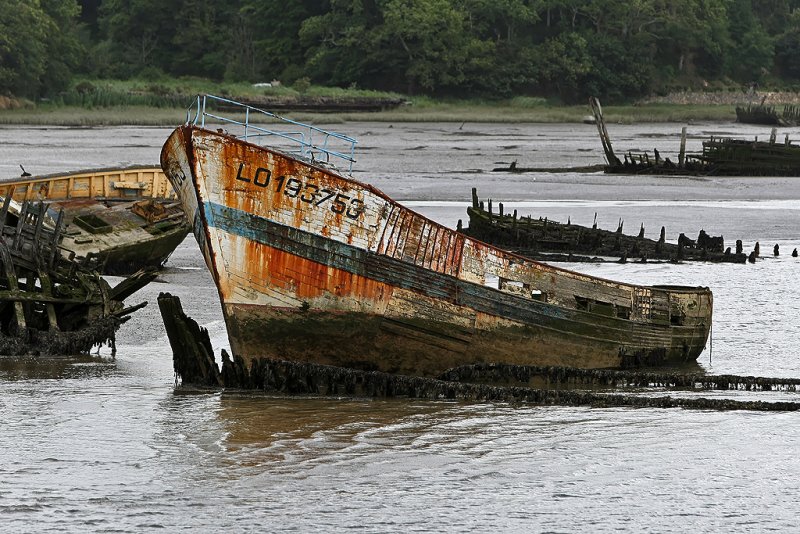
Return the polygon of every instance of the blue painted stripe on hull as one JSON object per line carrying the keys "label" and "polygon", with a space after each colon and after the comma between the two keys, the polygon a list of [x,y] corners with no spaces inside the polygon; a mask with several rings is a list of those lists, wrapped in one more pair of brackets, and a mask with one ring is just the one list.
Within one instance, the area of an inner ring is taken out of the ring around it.
{"label": "blue painted stripe on hull", "polygon": [[[465,281],[304,231],[283,225],[259,216],[208,201],[204,206],[208,224],[218,229],[298,256],[306,259],[390,285],[413,291],[481,312],[531,325],[540,326],[562,331],[578,333],[612,341],[620,345],[652,346],[658,337],[662,339],[654,344],[661,345],[667,340],[662,338],[680,330],[685,337],[698,329],[690,327],[678,328],[640,323],[573,310],[569,310],[550,304],[531,300]],[[643,340],[652,336],[649,343]]]}

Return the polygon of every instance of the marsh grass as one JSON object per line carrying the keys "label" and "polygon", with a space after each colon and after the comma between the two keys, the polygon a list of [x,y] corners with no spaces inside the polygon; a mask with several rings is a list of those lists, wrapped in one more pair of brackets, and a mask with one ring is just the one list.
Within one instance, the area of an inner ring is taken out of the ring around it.
{"label": "marsh grass", "polygon": [[[334,113],[280,112],[285,116],[298,120],[322,124],[365,121],[382,122],[476,122],[499,123],[578,123],[591,114],[588,107],[577,106],[522,108],[501,104],[447,103],[418,106],[414,103],[393,110],[370,113]],[[173,107],[124,105],[104,107],[84,107],[60,105],[40,105],[35,108],[0,110],[0,124],[15,124],[81,126],[108,126],[130,125],[169,126],[184,123],[188,106]],[[610,124],[627,124],[647,122],[735,122],[735,109],[731,106],[649,105],[645,106],[616,106],[604,108],[605,121]]]}
{"label": "marsh grass", "polygon": [[[216,83],[201,79],[184,78],[168,80],[77,80],[70,90],[49,101],[17,109],[0,109],[0,124],[63,125],[67,126],[134,125],[169,126],[186,121],[186,110],[191,106],[196,94],[208,93],[233,99],[248,99],[260,96],[283,98],[312,97],[351,98],[401,98],[409,103],[383,112],[343,112],[339,113],[281,112],[286,116],[302,121],[333,124],[348,121],[410,122],[436,122],[573,123],[582,122],[590,113],[588,105],[572,106],[559,105],[543,98],[522,96],[500,101],[473,99],[468,100],[438,99],[427,97],[405,97],[399,94],[349,88],[316,87],[306,83],[291,87],[259,87],[245,83]],[[647,104],[622,106],[603,106],[607,123],[722,121],[735,121],[735,107],[726,105]]]}
{"label": "marsh grass", "polygon": [[174,108],[136,107],[124,106],[108,108],[97,108],[91,109],[66,106],[62,107],[40,106],[35,109],[24,109],[0,111],[0,124],[9,125],[39,125],[72,126],[175,126],[182,123],[187,119],[185,110]]}

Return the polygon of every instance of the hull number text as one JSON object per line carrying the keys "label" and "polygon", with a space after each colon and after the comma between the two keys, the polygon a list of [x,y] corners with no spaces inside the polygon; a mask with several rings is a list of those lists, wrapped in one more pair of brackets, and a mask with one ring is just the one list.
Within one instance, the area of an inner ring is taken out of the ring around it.
{"label": "hull number text", "polygon": [[328,207],[333,213],[342,214],[351,219],[356,220],[363,215],[365,208],[363,201],[326,188],[321,188],[316,184],[293,177],[280,176],[274,177],[269,169],[258,167],[252,177],[243,175],[245,164],[240,163],[236,179],[264,189],[271,187],[277,195],[281,193],[290,198],[296,198],[312,207]]}

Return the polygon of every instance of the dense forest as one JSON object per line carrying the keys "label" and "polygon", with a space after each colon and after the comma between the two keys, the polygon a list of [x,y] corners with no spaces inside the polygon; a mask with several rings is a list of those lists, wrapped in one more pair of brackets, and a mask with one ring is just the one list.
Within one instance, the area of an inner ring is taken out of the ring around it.
{"label": "dense forest", "polygon": [[229,0],[0,0],[0,94],[36,99],[60,93],[78,78],[159,80],[168,77],[197,77],[215,80],[260,82],[279,80],[286,85],[298,82],[439,96],[505,98],[514,95],[548,96],[570,103],[594,94],[608,101],[621,101],[683,87],[727,87],[754,83],[800,85],[800,0]]}

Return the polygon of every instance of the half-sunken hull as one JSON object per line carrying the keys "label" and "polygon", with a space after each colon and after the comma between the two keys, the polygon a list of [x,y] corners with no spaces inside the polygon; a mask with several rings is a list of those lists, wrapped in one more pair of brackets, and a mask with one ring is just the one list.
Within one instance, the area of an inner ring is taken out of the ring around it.
{"label": "half-sunken hull", "polygon": [[451,230],[401,206],[376,189],[321,166],[225,135],[188,125],[176,129],[162,148],[161,163],[194,223],[194,231],[219,290],[232,351],[250,365],[264,357],[431,377],[458,366],[491,362],[527,365],[558,365],[601,368],[695,360],[705,346],[711,322],[712,296],[707,288],[631,286],[560,269],[510,254]]}
{"label": "half-sunken hull", "polygon": [[61,241],[61,247],[74,254],[76,258],[100,269],[103,273],[118,275],[133,273],[143,268],[160,268],[189,232],[189,225],[172,187],[160,168],[149,166],[90,170],[0,182],[0,197],[10,196],[16,201],[43,201],[48,205],[51,218],[56,220],[58,211],[63,210],[64,222],[69,226]]}

